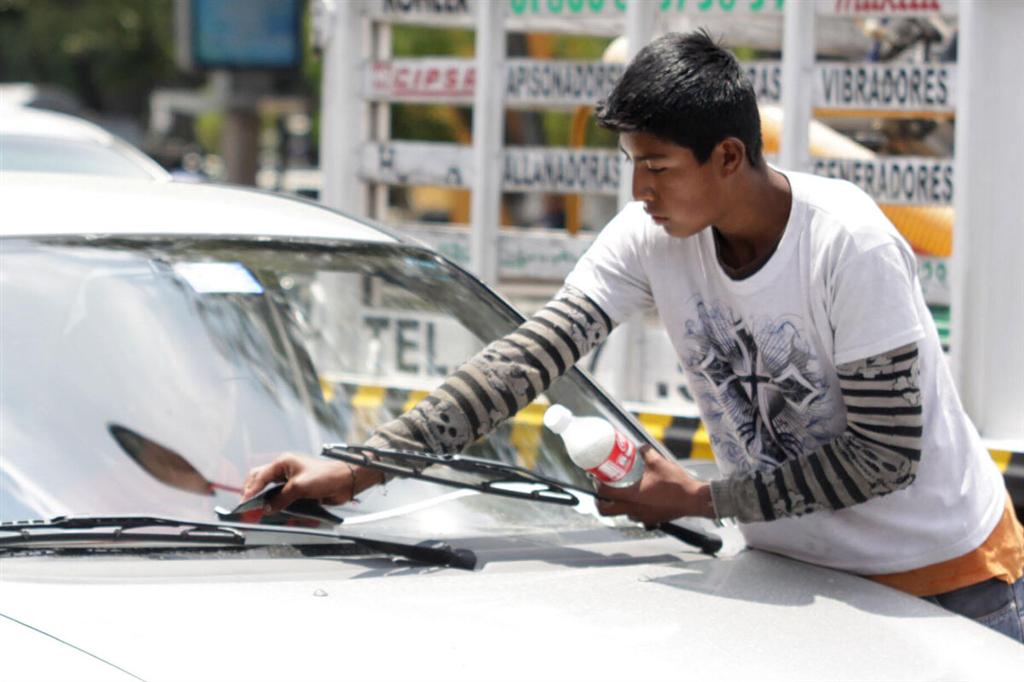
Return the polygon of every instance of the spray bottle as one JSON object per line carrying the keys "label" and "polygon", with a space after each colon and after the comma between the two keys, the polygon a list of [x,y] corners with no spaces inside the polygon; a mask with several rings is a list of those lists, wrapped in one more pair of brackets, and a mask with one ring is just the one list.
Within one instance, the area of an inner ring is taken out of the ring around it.
{"label": "spray bottle", "polygon": [[545,412],[543,421],[546,427],[562,437],[568,454],[574,463],[591,474],[598,480],[611,487],[627,487],[639,481],[643,476],[644,463],[634,443],[628,438],[614,429],[609,422],[599,417],[576,417],[564,406],[555,404]]}
{"label": "spray bottle", "polygon": [[[568,454],[572,461],[609,487],[624,488],[635,484],[641,480],[644,470],[644,460],[631,440],[615,430],[609,422],[599,417],[576,417],[566,407],[555,404],[546,411],[543,420],[545,426],[562,437]],[[675,524],[666,522],[655,525],[658,529],[700,549],[708,555],[715,555],[722,547],[721,538]]]}

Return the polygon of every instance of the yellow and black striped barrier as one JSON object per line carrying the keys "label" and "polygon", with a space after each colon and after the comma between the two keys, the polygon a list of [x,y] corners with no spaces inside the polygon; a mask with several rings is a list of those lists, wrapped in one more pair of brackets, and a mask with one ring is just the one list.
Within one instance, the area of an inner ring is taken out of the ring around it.
{"label": "yellow and black striped barrier", "polygon": [[[321,381],[325,400],[347,402],[353,410],[352,432],[348,437],[354,442],[365,440],[377,425],[409,410],[425,396],[428,392],[373,385],[362,385]],[[713,460],[713,454],[708,434],[699,418],[651,412],[632,412],[652,437],[665,445],[668,450],[679,459],[691,459]],[[542,416],[548,404],[536,401],[521,410],[510,421],[510,439],[518,452],[522,465],[530,466],[535,462],[542,433]],[[990,449],[990,454],[1004,477],[1011,495],[1018,505],[1024,506],[1024,452]]]}
{"label": "yellow and black striped barrier", "polygon": [[[668,415],[658,413],[634,412],[635,417],[654,438],[663,443],[672,454],[681,459],[714,459],[708,434],[699,418]],[[1019,506],[1024,506],[1024,452],[990,448],[989,452],[1005,480],[1012,497]]]}

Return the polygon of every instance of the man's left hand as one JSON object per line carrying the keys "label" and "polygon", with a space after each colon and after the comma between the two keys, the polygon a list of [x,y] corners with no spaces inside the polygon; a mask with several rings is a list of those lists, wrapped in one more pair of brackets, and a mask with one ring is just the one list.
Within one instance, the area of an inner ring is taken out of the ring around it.
{"label": "man's left hand", "polygon": [[642,479],[635,484],[626,488],[616,488],[600,484],[596,493],[605,500],[598,500],[597,507],[599,513],[606,516],[627,515],[631,520],[651,526],[685,516],[715,517],[709,485],[692,477],[674,462],[670,461],[648,446],[642,446],[640,454],[644,457],[645,469]]}

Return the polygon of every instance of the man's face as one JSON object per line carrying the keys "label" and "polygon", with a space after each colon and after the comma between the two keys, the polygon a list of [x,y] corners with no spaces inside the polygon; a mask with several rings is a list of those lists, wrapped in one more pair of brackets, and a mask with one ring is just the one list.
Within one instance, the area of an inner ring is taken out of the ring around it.
{"label": "man's face", "polygon": [[620,146],[632,162],[632,193],[635,200],[643,202],[645,211],[672,236],[681,237],[692,236],[716,221],[722,213],[723,199],[723,186],[721,177],[716,171],[715,154],[701,165],[689,149],[645,132],[627,132],[620,134]]}

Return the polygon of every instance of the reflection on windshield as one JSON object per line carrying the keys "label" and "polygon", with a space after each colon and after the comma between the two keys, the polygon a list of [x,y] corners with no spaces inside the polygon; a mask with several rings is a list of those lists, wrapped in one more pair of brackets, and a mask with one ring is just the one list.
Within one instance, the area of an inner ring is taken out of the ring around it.
{"label": "reflection on windshield", "polygon": [[[286,451],[316,454],[326,442],[362,442],[377,425],[404,412],[486,342],[512,330],[519,321],[468,277],[427,252],[409,247],[207,239],[49,239],[3,241],[0,262],[3,400],[0,415],[0,520],[66,514],[162,514],[197,519],[212,519],[214,505],[233,506],[246,471]],[[450,492],[418,481],[396,481],[341,510],[341,515],[410,519],[387,511],[408,507],[432,535],[580,521],[579,513],[515,501],[465,496],[425,508],[423,500]],[[467,453],[529,467],[555,478],[584,484],[556,438],[539,428],[543,405],[534,403]],[[547,396],[582,414],[598,413],[619,421],[578,376],[570,376],[551,387]],[[173,476],[155,476],[149,452],[133,447],[146,438],[177,456],[160,460]]]}

